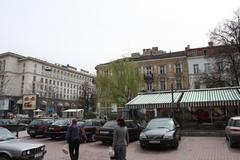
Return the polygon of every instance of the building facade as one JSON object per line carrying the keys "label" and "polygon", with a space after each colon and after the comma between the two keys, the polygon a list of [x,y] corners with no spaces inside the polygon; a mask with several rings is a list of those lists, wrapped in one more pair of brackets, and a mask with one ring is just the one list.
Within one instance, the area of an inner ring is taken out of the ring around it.
{"label": "building facade", "polygon": [[[188,68],[187,59],[185,51],[167,53],[158,49],[156,46],[151,49],[144,49],[142,55],[139,53],[134,53],[128,58],[131,62],[136,64],[138,70],[142,78],[139,80],[140,86],[139,91],[144,92],[161,91],[178,90],[189,89],[188,72],[189,74]],[[111,74],[107,67],[112,63],[108,63],[104,64],[101,64],[96,67],[97,72],[97,76],[101,75],[110,76]],[[111,104],[106,105],[107,103],[102,102],[105,104],[98,104],[102,110],[111,112]]]}
{"label": "building facade", "polygon": [[41,109],[47,112],[60,112],[65,109],[70,108],[83,108],[87,106],[92,107],[96,105],[91,104],[90,99],[94,98],[95,88],[94,80],[95,76],[83,70],[78,71],[75,67],[68,65],[53,64],[42,60],[31,57],[28,57],[8,52],[6,53],[0,54],[0,68],[1,84],[0,88],[1,94],[0,93],[1,99],[8,99],[12,103],[9,108],[10,111],[17,106],[17,112],[22,112],[22,104],[23,102],[22,97],[25,95],[36,95],[38,98],[37,104],[37,108]]}
{"label": "building facade", "polygon": [[190,46],[187,46],[185,49],[186,54],[187,58],[188,67],[189,75],[189,88],[192,89],[196,89],[211,88],[211,86],[205,82],[204,81],[204,76],[208,76],[208,74],[213,72],[213,71],[217,69],[216,66],[216,62],[214,57],[213,54],[217,54],[218,53],[218,49],[222,46],[213,46],[213,42],[209,42],[207,47],[195,48],[190,48]]}

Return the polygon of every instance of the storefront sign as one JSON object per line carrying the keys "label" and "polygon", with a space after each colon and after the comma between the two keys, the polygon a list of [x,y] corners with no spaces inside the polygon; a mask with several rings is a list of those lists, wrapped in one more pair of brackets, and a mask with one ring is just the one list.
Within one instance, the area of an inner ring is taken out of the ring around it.
{"label": "storefront sign", "polygon": [[35,95],[24,95],[23,98],[23,110],[35,110],[36,108],[36,100],[37,96]]}

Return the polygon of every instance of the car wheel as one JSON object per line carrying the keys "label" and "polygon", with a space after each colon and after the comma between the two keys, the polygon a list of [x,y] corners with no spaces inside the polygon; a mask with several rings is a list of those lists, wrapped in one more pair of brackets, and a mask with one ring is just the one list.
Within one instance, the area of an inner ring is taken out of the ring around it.
{"label": "car wheel", "polygon": [[30,134],[30,137],[34,138],[35,136],[36,135]]}
{"label": "car wheel", "polygon": [[179,141],[181,141],[181,135],[179,135]]}
{"label": "car wheel", "polygon": [[176,140],[174,143],[173,148],[176,149],[178,148],[179,144],[179,140]]}
{"label": "car wheel", "polygon": [[8,155],[2,154],[0,156],[0,160],[11,160],[11,159]]}
{"label": "car wheel", "polygon": [[140,147],[143,149],[147,148],[142,144],[140,142]]}
{"label": "car wheel", "polygon": [[94,134],[92,134],[91,139],[92,142],[95,142],[96,140],[96,135]]}
{"label": "car wheel", "polygon": [[228,138],[226,134],[225,137],[228,142]]}
{"label": "car wheel", "polygon": [[54,140],[57,138],[53,136],[50,138]]}

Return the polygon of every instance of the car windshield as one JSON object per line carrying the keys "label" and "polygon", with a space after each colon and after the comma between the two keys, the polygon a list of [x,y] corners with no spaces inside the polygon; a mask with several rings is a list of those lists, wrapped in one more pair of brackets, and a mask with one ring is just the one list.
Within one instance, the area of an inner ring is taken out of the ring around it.
{"label": "car windshield", "polygon": [[16,138],[15,135],[14,136],[11,132],[4,128],[0,128],[0,141],[4,141],[12,139],[15,139]]}
{"label": "car windshield", "polygon": [[0,122],[1,125],[15,125],[18,123],[16,121],[9,119],[1,119]]}
{"label": "car windshield", "polygon": [[113,127],[117,126],[117,122],[115,121],[108,121],[110,122],[106,122],[103,127]]}
{"label": "car windshield", "polygon": [[59,126],[63,125],[67,125],[70,124],[70,121],[66,120],[58,120],[53,123],[51,124],[54,125],[61,125]]}
{"label": "car windshield", "polygon": [[164,120],[158,120],[150,121],[147,126],[146,128],[150,129],[157,128],[166,128],[172,130],[174,128],[174,124],[173,121],[166,119],[167,120],[162,119]]}
{"label": "car windshield", "polygon": [[41,120],[34,120],[29,124],[32,125],[39,125],[43,123],[43,121]]}
{"label": "car windshield", "polygon": [[85,125],[85,121],[79,121],[76,123],[80,126],[84,126]]}
{"label": "car windshield", "polygon": [[86,120],[84,124],[86,126],[92,126],[93,124],[94,123],[90,120]]}

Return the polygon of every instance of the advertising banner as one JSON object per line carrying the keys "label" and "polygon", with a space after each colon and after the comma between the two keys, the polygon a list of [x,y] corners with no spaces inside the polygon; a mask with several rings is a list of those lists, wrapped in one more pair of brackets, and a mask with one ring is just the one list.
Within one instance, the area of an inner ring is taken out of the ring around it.
{"label": "advertising banner", "polygon": [[9,99],[0,99],[0,110],[9,110]]}
{"label": "advertising banner", "polygon": [[35,110],[36,108],[36,102],[37,96],[35,95],[24,95],[23,98],[23,110]]}

